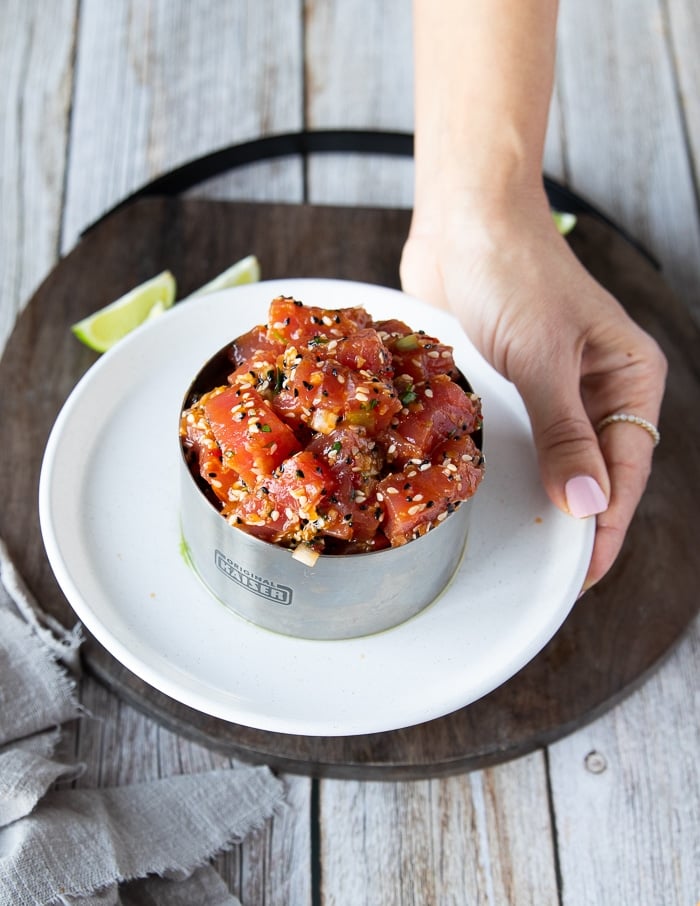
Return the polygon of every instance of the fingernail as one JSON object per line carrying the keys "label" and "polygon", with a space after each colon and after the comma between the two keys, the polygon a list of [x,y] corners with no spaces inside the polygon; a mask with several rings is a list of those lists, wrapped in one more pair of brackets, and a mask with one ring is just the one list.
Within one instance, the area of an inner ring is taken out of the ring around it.
{"label": "fingernail", "polygon": [[603,512],[607,509],[608,503],[604,493],[595,479],[591,476],[581,475],[569,479],[565,486],[565,492],[568,508],[571,515],[577,518],[583,518]]}

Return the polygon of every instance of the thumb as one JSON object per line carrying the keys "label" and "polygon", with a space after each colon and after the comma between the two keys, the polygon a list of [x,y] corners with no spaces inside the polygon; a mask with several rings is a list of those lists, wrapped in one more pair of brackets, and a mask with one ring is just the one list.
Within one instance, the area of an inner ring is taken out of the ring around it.
{"label": "thumb", "polygon": [[408,294],[425,301],[437,307],[449,310],[439,266],[433,247],[428,238],[413,235],[408,237],[403,247],[399,270],[402,289]]}
{"label": "thumb", "polygon": [[[530,416],[543,484],[549,497],[557,507],[577,518],[583,518],[601,513],[607,509],[610,497],[610,478],[597,438],[581,399],[577,373],[568,382],[563,378],[565,371],[554,369],[547,363],[546,374],[538,375],[519,384],[519,389]],[[554,373],[563,377],[558,381],[552,379]]]}

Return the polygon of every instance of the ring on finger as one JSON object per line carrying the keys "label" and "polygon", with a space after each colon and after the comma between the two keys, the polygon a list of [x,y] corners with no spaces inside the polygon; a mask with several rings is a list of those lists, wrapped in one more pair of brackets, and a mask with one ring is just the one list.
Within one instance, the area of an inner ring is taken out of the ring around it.
{"label": "ring on finger", "polygon": [[601,420],[596,426],[595,431],[599,433],[608,426],[615,423],[626,423],[638,426],[647,432],[651,437],[656,448],[660,441],[660,433],[656,425],[644,418],[634,414],[621,412],[611,414]]}

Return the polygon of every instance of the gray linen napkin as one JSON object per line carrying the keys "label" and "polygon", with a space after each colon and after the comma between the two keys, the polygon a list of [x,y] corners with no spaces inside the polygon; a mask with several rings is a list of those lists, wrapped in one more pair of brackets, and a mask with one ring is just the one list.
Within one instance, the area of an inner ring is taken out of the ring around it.
{"label": "gray linen napkin", "polygon": [[54,903],[87,906],[240,906],[208,862],[212,856],[239,841],[269,818],[283,802],[283,786],[266,767],[248,767],[175,777],[118,788],[49,790],[58,777],[78,774],[81,766],[62,764],[52,758],[59,736],[59,725],[80,715],[74,682],[58,662],[59,658],[76,667],[80,630],[68,632],[41,612],[17,573],[0,538],[0,906],[47,906]]}

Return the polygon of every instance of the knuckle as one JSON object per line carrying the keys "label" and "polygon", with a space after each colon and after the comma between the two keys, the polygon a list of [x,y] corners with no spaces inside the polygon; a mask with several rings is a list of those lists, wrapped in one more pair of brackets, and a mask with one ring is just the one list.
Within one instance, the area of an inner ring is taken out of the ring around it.
{"label": "knuckle", "polygon": [[668,362],[666,357],[658,343],[651,337],[647,335],[647,344],[646,355],[651,369],[655,374],[665,376],[668,370]]}
{"label": "knuckle", "polygon": [[639,353],[639,364],[648,381],[658,386],[663,386],[668,372],[668,361],[663,351],[655,339],[644,332],[642,336]]}
{"label": "knuckle", "polygon": [[638,502],[651,474],[652,466],[652,458],[651,451],[640,453],[640,451],[652,445],[646,445],[643,449],[635,445],[633,454],[626,456],[614,456],[610,458],[608,465],[616,474],[616,485],[625,487],[628,491],[628,495],[634,502],[635,507]]}
{"label": "knuckle", "polygon": [[575,457],[589,451],[595,442],[590,422],[582,418],[570,416],[566,416],[551,421],[539,431],[539,435],[536,439],[540,449],[550,453]]}

